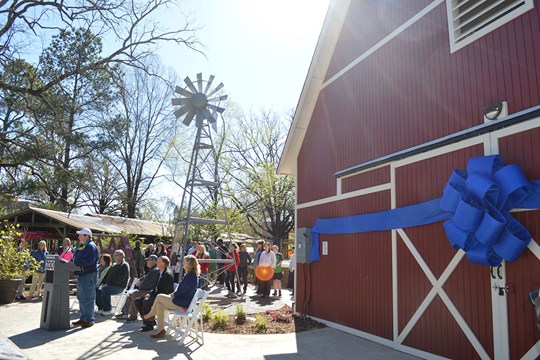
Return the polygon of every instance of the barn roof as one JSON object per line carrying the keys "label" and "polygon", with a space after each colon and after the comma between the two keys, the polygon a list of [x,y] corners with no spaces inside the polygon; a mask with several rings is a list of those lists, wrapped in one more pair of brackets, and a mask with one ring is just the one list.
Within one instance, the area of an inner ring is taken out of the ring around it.
{"label": "barn roof", "polygon": [[285,174],[295,174],[296,160],[305,136],[310,121],[331,60],[338,39],[349,7],[350,0],[332,0],[329,7],[310,66],[300,97],[292,124],[290,128],[278,168],[278,173]]}
{"label": "barn roof", "polygon": [[119,233],[125,230],[127,233],[145,236],[169,236],[172,234],[171,225],[163,223],[99,214],[82,214],[68,213],[30,206],[27,209],[11,214],[3,216],[1,219],[14,219],[34,212],[41,215],[73,228],[78,229],[86,227],[96,232],[107,233]]}

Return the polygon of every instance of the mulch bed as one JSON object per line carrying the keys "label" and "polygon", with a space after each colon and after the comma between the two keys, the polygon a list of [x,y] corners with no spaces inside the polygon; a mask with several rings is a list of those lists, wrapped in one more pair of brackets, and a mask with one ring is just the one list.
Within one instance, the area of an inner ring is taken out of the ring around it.
{"label": "mulch bed", "polygon": [[299,332],[326,327],[326,325],[309,318],[302,318],[292,314],[292,310],[289,306],[285,306],[279,309],[261,313],[266,319],[266,329],[260,329],[256,327],[255,315],[247,315],[246,320],[238,321],[235,315],[229,315],[229,322],[223,327],[218,328],[214,327],[211,320],[204,323],[204,331],[212,333],[241,334],[278,334],[295,332]]}

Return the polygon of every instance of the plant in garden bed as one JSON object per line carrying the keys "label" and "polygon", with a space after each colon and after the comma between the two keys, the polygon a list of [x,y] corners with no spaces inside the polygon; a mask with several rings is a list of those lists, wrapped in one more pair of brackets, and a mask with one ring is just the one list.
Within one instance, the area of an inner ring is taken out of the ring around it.
{"label": "plant in garden bed", "polygon": [[267,328],[267,320],[265,316],[261,314],[256,314],[254,327],[259,331],[265,331]]}
{"label": "plant in garden bed", "polygon": [[205,302],[202,307],[202,318],[204,322],[208,322],[211,319],[212,315],[212,309],[209,303],[207,302]]}
{"label": "plant in garden bed", "polygon": [[229,320],[229,315],[227,312],[223,311],[217,311],[217,312],[213,314],[211,318],[212,326],[214,329],[219,328],[223,329],[223,328],[227,327]]}
{"label": "plant in garden bed", "polygon": [[275,313],[271,315],[272,321],[279,322],[290,323],[293,319],[292,320],[292,315],[279,313]]}
{"label": "plant in garden bed", "polygon": [[245,322],[246,318],[246,314],[244,308],[242,304],[236,304],[235,310],[236,314],[236,318],[235,320],[237,324],[242,324]]}

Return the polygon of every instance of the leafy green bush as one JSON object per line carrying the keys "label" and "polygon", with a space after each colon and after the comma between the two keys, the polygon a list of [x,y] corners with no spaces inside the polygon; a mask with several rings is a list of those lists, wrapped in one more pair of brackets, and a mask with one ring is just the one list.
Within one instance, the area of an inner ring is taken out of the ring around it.
{"label": "leafy green bush", "polygon": [[210,320],[212,316],[212,309],[208,302],[206,302],[203,304],[202,311],[202,318],[204,322],[206,322]]}
{"label": "leafy green bush", "polygon": [[256,314],[254,327],[259,331],[262,331],[267,329],[267,320],[265,316],[261,314]]}
{"label": "leafy green bush", "polygon": [[21,236],[18,224],[14,225],[4,220],[0,226],[0,279],[4,280],[11,279],[23,279],[30,275],[40,267],[34,258],[30,255],[30,250],[26,249],[22,251],[19,251],[19,241],[17,238]]}
{"label": "leafy green bush", "polygon": [[222,329],[226,327],[229,321],[229,315],[227,312],[223,311],[218,311],[212,315],[211,321],[212,323],[212,327],[215,329],[220,328]]}

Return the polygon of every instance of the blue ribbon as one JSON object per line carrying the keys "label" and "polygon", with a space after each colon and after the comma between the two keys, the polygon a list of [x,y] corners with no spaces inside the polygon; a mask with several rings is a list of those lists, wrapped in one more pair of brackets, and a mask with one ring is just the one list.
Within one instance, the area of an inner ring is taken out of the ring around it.
{"label": "blue ribbon", "polygon": [[504,165],[503,160],[497,155],[471,158],[468,163],[466,172],[458,169],[454,171],[444,189],[442,197],[426,202],[382,212],[330,219],[318,219],[311,232],[313,243],[309,261],[320,261],[319,248],[319,234],[346,234],[388,230],[423,225],[446,220],[443,224],[448,238],[453,247],[463,249],[471,262],[484,265],[497,266],[504,260],[515,261],[526,248],[531,239],[529,231],[509,214],[510,210],[517,207],[532,209],[540,209],[540,181],[528,181],[517,164]]}

